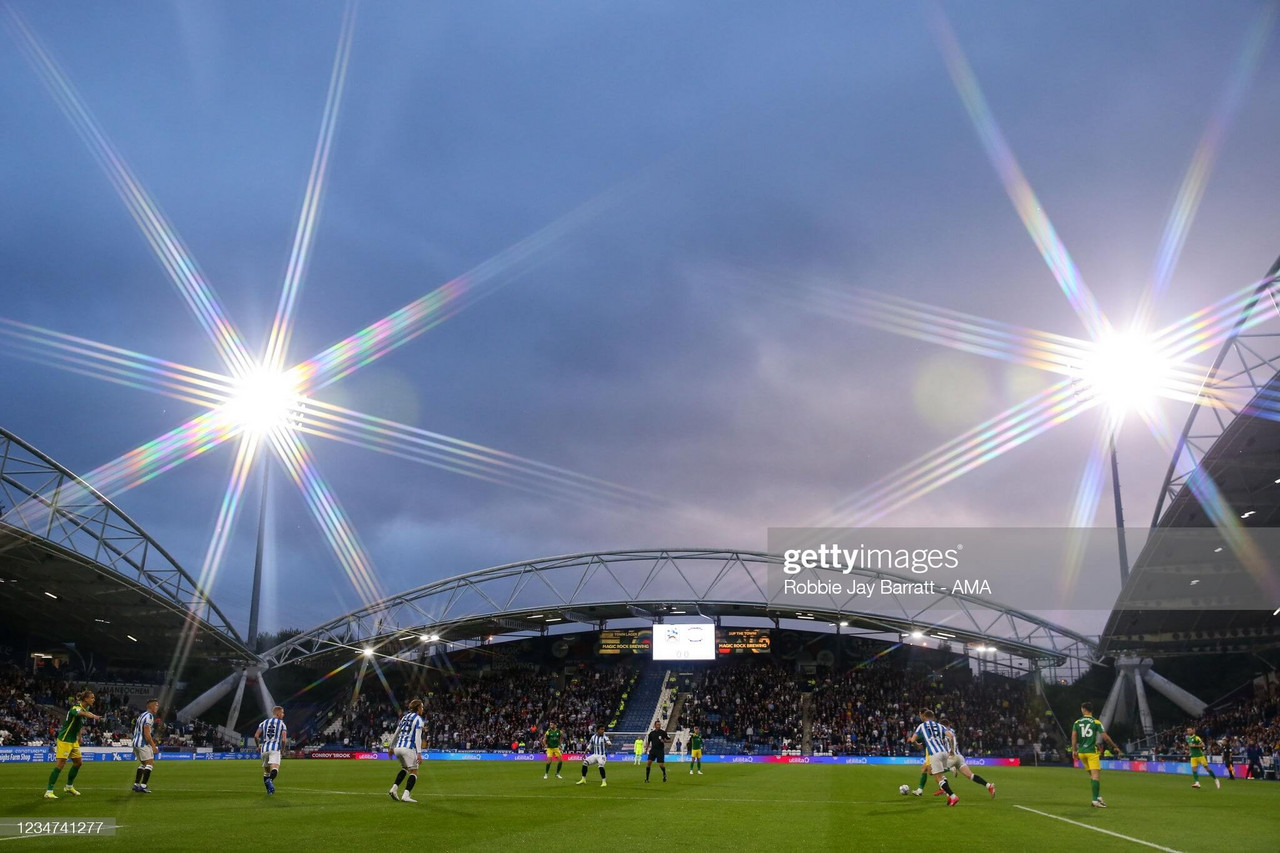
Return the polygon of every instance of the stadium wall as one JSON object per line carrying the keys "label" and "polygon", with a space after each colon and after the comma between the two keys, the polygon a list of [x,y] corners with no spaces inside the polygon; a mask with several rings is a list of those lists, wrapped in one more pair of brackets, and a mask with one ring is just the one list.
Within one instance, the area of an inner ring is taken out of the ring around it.
{"label": "stadium wall", "polygon": [[[1104,760],[1100,761],[1103,769],[1133,772],[1162,773],[1170,774],[1191,775],[1191,766],[1189,762],[1125,760]],[[1210,763],[1209,766],[1218,777],[1224,779],[1228,778],[1226,766],[1220,763]],[[1239,762],[1235,766],[1242,776],[1247,767],[1247,762]],[[1078,761],[1074,766],[1081,767]]]}
{"label": "stadium wall", "polygon": [[[921,762],[920,756],[804,756],[782,755],[708,755],[703,756],[703,763],[758,764],[904,765],[919,766]],[[442,752],[428,751],[425,755],[426,761],[505,761],[539,763],[546,761],[543,753],[479,752]],[[322,751],[308,753],[309,758],[332,759],[384,760],[393,757],[385,752]],[[1018,758],[984,758],[965,758],[972,766],[1021,766]],[[608,755],[610,762],[625,763],[634,761],[634,753],[620,752]],[[565,753],[564,762],[581,761],[582,754]],[[678,760],[672,754],[670,763],[688,763],[687,755]]]}
{"label": "stadium wall", "polygon": [[[0,748],[0,764],[9,763],[26,763],[53,762],[55,758],[53,746],[12,746]],[[208,760],[261,759],[260,753],[255,752],[214,752],[210,750],[188,751],[174,751],[162,750],[158,757],[160,761],[177,760]],[[134,761],[133,747],[116,748],[112,747],[82,747],[81,752],[84,761]]]}
{"label": "stadium wall", "polygon": [[[780,755],[705,755],[702,760],[706,763],[752,764],[898,765],[915,766],[921,762],[919,756],[802,756]],[[535,763],[546,761],[542,753],[474,752],[427,752],[426,761],[502,761]],[[1103,770],[1191,775],[1190,762],[1115,760],[1102,760]],[[54,753],[52,747],[0,746],[0,764],[54,762]],[[159,760],[257,760],[261,756],[256,752],[217,752],[201,750],[197,751],[163,751]],[[83,747],[82,754],[85,761],[133,761],[132,748]],[[393,757],[387,752],[347,751],[317,751],[306,754],[309,759],[388,760]],[[1023,763],[1017,758],[983,757],[965,759],[972,766],[1017,767]],[[634,760],[634,753],[614,753],[609,756],[610,761],[623,764]],[[1213,763],[1209,766],[1223,779],[1227,776],[1225,764]],[[567,762],[582,760],[581,754],[566,754],[563,759]],[[670,763],[688,763],[687,757],[677,760]]]}

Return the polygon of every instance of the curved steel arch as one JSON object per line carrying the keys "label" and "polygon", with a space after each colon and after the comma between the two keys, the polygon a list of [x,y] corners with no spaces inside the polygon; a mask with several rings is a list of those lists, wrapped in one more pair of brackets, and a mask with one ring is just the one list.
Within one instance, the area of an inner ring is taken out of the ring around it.
{"label": "curved steel arch", "polygon": [[[1204,380],[1204,386],[1212,386],[1216,391],[1247,392],[1251,401],[1280,371],[1280,331],[1247,331],[1260,323],[1258,312],[1270,310],[1280,314],[1276,291],[1280,284],[1280,258],[1276,259],[1264,278],[1259,282],[1238,316]],[[1220,407],[1208,407],[1211,416],[1203,426],[1198,427],[1204,407],[1197,401],[1192,407],[1178,440],[1158,497],[1151,524],[1152,528],[1158,527],[1167,502],[1171,507],[1179,493],[1188,486],[1191,477],[1228,426],[1248,405],[1236,409],[1227,404],[1228,418]]]}
{"label": "curved steel arch", "polygon": [[[1097,646],[1094,640],[1027,613],[963,594],[942,593],[930,608],[917,612],[873,613],[840,607],[797,611],[794,604],[783,605],[769,591],[764,571],[783,562],[779,555],[728,549],[662,549],[575,554],[507,564],[439,580],[387,598],[324,623],[261,654],[262,660],[273,667],[306,660],[340,648],[359,649],[391,641],[400,634],[435,634],[474,631],[482,627],[507,632],[545,631],[549,619],[602,626],[611,619],[662,616],[675,605],[708,615],[766,616],[772,618],[810,618],[834,621],[850,620],[878,631],[942,630],[958,639],[998,643],[1002,652],[1055,666],[1070,658],[1090,662],[1097,661]],[[856,575],[870,579],[912,580],[889,572],[854,569]],[[945,608],[960,615],[960,622],[935,623],[928,614]]]}
{"label": "curved steel arch", "polygon": [[0,522],[88,559],[134,585],[141,586],[185,614],[197,603],[206,611],[200,617],[202,622],[247,659],[255,658],[227,618],[174,558],[138,525],[109,500],[77,475],[6,429],[0,428]]}

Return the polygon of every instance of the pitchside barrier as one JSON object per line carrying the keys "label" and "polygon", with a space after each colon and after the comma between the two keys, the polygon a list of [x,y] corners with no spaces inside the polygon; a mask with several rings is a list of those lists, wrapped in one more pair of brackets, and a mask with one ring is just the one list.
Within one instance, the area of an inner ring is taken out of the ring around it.
{"label": "pitchside barrier", "polygon": [[[710,764],[795,764],[920,766],[921,756],[805,756],[783,755],[704,755],[703,762]],[[496,761],[544,763],[544,753],[476,752],[451,752],[429,751],[424,755],[427,761]],[[1105,770],[1188,775],[1192,774],[1189,762],[1104,759],[1101,764]],[[199,748],[193,751],[162,750],[157,757],[161,760],[260,760],[259,752],[215,752],[206,748]],[[51,762],[55,760],[53,748],[44,746],[0,746],[0,763],[28,763]],[[304,753],[305,757],[319,759],[384,760],[392,758],[391,753],[379,751],[320,750]],[[83,759],[87,761],[133,761],[132,747],[81,747]],[[998,757],[965,757],[970,766],[1022,767],[1021,759]],[[609,761],[621,764],[634,761],[634,752],[608,754]],[[1214,773],[1223,779],[1227,776],[1225,764],[1211,763]],[[565,762],[581,761],[582,754],[565,753]],[[679,760],[670,755],[671,763],[688,763],[687,757]],[[1244,763],[1236,763],[1237,772],[1245,771]]]}
{"label": "pitchside barrier", "polygon": [[[212,760],[261,759],[260,752],[215,752],[206,748],[200,748],[194,751],[166,750],[162,749],[156,758],[161,761],[172,760]],[[54,750],[51,746],[9,746],[0,748],[0,763],[30,763],[55,761]],[[135,761],[132,747],[81,747],[83,761]]]}
{"label": "pitchside barrier", "polygon": [[[1123,771],[1191,775],[1191,766],[1189,762],[1179,761],[1110,760],[1104,759],[1100,762],[1103,769]],[[1221,779],[1229,778],[1225,764],[1219,763],[1210,763],[1209,766],[1217,777]],[[1247,773],[1247,762],[1242,761],[1234,764],[1234,768],[1237,778],[1243,778]],[[1077,761],[1074,766],[1081,767]]]}
{"label": "pitchside barrier", "polygon": [[[740,755],[703,755],[703,763],[752,764],[757,763],[778,764],[892,765],[920,766],[922,757],[837,756]],[[427,761],[503,761],[545,763],[545,755],[540,753],[480,752],[448,752],[428,751],[423,755]],[[375,760],[392,758],[387,752],[323,751],[309,752],[307,757],[325,759],[354,759]],[[1020,766],[1020,760],[1016,758],[965,758],[969,764],[975,766]],[[635,757],[633,752],[608,754],[608,761],[616,763],[632,763]],[[581,761],[583,754],[567,753],[562,757],[565,762]],[[673,755],[669,763],[688,763],[687,758],[678,762]]]}

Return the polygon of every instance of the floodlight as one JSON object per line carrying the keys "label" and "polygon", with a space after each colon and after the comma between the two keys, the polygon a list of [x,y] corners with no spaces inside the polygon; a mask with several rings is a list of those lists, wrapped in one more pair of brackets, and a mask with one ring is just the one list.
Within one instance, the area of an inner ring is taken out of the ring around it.
{"label": "floodlight", "polygon": [[1161,350],[1153,338],[1141,334],[1112,332],[1097,341],[1081,365],[1079,375],[1089,394],[1106,406],[1117,421],[1122,420],[1125,414],[1132,411],[1144,412],[1150,410],[1155,401],[1169,384],[1173,362]]}
{"label": "floodlight", "polygon": [[236,381],[234,390],[224,409],[225,416],[233,425],[242,427],[248,432],[262,435],[287,426],[299,404],[299,395],[295,377],[289,372],[274,372],[263,369],[252,372]]}

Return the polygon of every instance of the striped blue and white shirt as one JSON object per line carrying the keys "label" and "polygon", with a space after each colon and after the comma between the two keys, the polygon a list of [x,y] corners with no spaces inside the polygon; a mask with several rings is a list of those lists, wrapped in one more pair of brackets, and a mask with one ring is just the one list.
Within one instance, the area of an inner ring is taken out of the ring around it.
{"label": "striped blue and white shirt", "polygon": [[396,728],[394,735],[394,748],[406,748],[421,751],[421,737],[424,720],[420,715],[415,712],[411,711],[402,716]]}
{"label": "striped blue and white shirt", "polygon": [[948,747],[948,752],[959,754],[958,743],[958,739],[956,735],[955,730],[947,726],[943,726]]}
{"label": "striped blue and white shirt", "polygon": [[926,720],[916,727],[914,735],[919,737],[924,742],[926,753],[930,755],[949,752],[946,735],[946,728],[935,720]]}
{"label": "striped blue and white shirt", "polygon": [[261,733],[259,740],[260,751],[265,752],[281,751],[284,737],[287,731],[284,721],[270,716],[260,724],[259,729]]}
{"label": "striped blue and white shirt", "polygon": [[586,752],[584,757],[593,755],[602,757],[607,756],[607,748],[611,743],[607,735],[595,734],[589,739]]}
{"label": "striped blue and white shirt", "polygon": [[133,731],[132,744],[135,747],[140,747],[149,746],[144,729],[145,727],[150,726],[154,728],[154,715],[145,709],[136,719]]}

